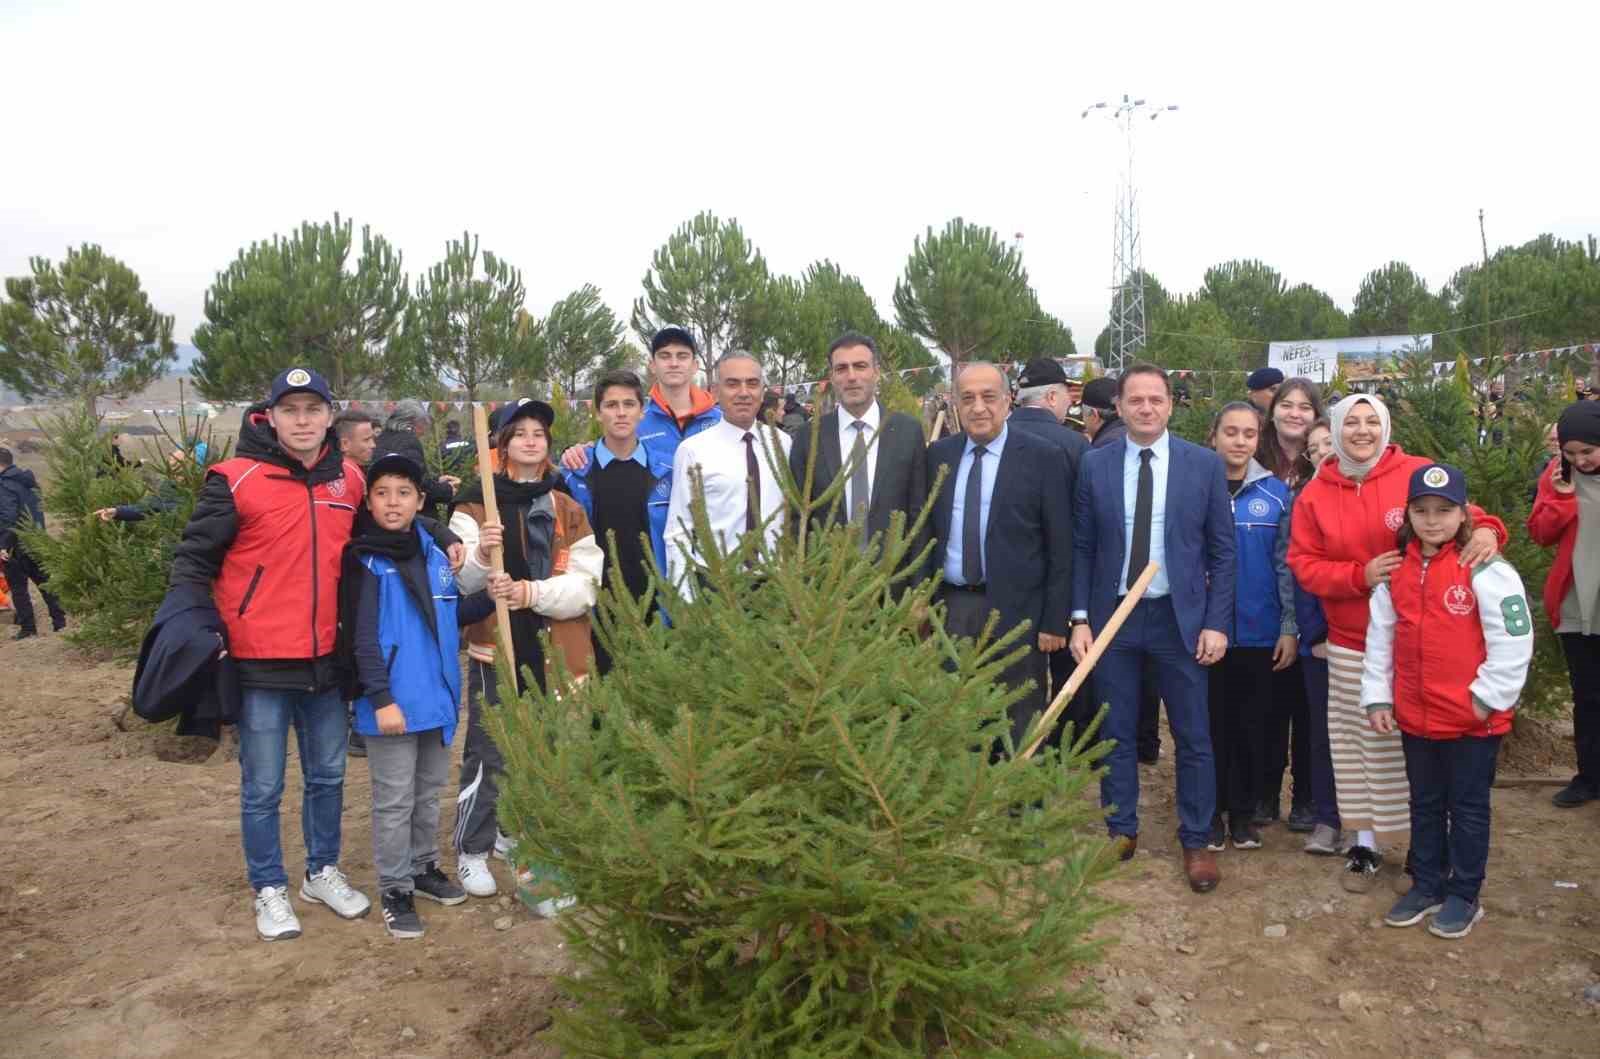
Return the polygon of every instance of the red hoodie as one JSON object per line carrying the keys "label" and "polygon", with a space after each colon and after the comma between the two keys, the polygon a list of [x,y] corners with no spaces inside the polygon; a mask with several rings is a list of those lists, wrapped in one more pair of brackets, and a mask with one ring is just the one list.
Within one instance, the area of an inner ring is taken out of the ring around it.
{"label": "red hoodie", "polygon": [[[1396,535],[1404,520],[1412,472],[1435,461],[1406,454],[1398,445],[1390,444],[1370,473],[1359,483],[1341,473],[1336,456],[1325,460],[1312,480],[1303,488],[1294,505],[1287,561],[1300,586],[1320,599],[1329,625],[1328,641],[1346,649],[1364,652],[1371,590],[1366,581],[1365,567],[1374,557],[1396,548]],[[1509,537],[1502,521],[1469,504],[1475,526],[1491,528],[1503,550]]]}
{"label": "red hoodie", "polygon": [[1559,626],[1562,604],[1574,581],[1573,556],[1578,534],[1578,506],[1576,493],[1559,493],[1554,489],[1553,478],[1562,461],[1556,459],[1551,461],[1539,478],[1536,498],[1526,524],[1530,538],[1541,547],[1558,546],[1544,588],[1543,598],[1546,614],[1554,628]]}

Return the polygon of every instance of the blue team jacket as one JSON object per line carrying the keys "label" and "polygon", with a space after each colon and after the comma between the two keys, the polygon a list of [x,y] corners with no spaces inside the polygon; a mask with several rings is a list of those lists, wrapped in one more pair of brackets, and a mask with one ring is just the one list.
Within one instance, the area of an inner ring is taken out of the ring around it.
{"label": "blue team jacket", "polygon": [[[667,568],[664,533],[671,490],[673,465],[671,457],[661,458],[657,442],[647,445],[641,443],[648,469],[655,482],[646,502],[650,540],[656,563],[664,575]],[[563,471],[570,493],[582,506],[592,525],[594,518],[594,504],[589,475],[598,467],[595,443],[585,446],[586,463],[581,471]]]}
{"label": "blue team jacket", "polygon": [[1253,459],[1245,475],[1245,484],[1231,500],[1237,555],[1234,628],[1229,643],[1241,647],[1273,647],[1280,635],[1296,633],[1292,578],[1286,564],[1291,498],[1288,487]]}

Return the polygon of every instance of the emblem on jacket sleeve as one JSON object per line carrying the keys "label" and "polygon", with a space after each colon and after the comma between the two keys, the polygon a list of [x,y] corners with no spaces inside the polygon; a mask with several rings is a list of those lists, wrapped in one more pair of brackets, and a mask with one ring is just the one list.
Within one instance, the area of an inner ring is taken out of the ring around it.
{"label": "emblem on jacket sleeve", "polygon": [[344,476],[325,483],[325,487],[329,496],[337,498],[345,496],[346,486]]}
{"label": "emblem on jacket sleeve", "polygon": [[1403,507],[1395,507],[1388,510],[1385,515],[1385,524],[1388,529],[1393,532],[1397,532],[1404,523],[1405,513]]}
{"label": "emblem on jacket sleeve", "polygon": [[1453,615],[1462,616],[1472,613],[1476,606],[1475,596],[1471,590],[1462,585],[1454,585],[1446,589],[1443,599],[1443,603],[1447,611]]}

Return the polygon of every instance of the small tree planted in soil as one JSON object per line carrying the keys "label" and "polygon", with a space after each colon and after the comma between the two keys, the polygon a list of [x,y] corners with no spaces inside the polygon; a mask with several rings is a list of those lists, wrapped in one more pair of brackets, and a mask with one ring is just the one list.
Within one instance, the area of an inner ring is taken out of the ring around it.
{"label": "small tree planted in soil", "polygon": [[[564,986],[574,1006],[557,1014],[557,1034],[571,1055],[643,1056],[1082,1055],[1071,1014],[1096,999],[1077,972],[1100,955],[1090,929],[1113,908],[1095,889],[1113,865],[1091,789],[1100,751],[1086,746],[990,765],[990,740],[1009,742],[1006,707],[1015,697],[994,684],[1017,641],[953,641],[927,584],[908,589],[885,573],[909,561],[907,527],[896,521],[882,563],[861,554],[853,529],[801,530],[759,556],[750,544],[712,555],[693,603],[674,597],[658,573],[651,593],[670,600],[671,629],[650,617],[647,601],[603,599],[596,631],[617,662],[610,674],[574,685],[561,676],[488,714],[506,761],[499,813],[525,864],[537,865],[579,900],[559,921],[580,966]],[[697,538],[711,540],[702,502],[695,504]],[[838,485],[816,504],[837,502]]]}

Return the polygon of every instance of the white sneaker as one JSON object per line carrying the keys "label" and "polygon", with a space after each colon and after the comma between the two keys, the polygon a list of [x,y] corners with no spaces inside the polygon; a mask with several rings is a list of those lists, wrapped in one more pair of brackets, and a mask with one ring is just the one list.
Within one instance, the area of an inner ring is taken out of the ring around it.
{"label": "white sneaker", "polygon": [[265,941],[287,940],[297,938],[302,934],[300,924],[292,908],[286,887],[264,887],[256,893],[254,904],[258,936]]}
{"label": "white sneaker", "polygon": [[491,897],[496,895],[498,891],[496,880],[489,866],[487,853],[463,853],[457,856],[457,872],[459,881],[468,894],[475,897]]}
{"label": "white sneaker", "polygon": [[327,865],[314,876],[308,874],[302,883],[300,895],[305,901],[326,905],[341,918],[352,919],[366,916],[371,910],[370,900],[364,895],[351,887],[343,873],[335,865]]}
{"label": "white sneaker", "polygon": [[496,858],[505,861],[511,861],[517,844],[514,839],[502,832],[497,830],[493,853]]}

